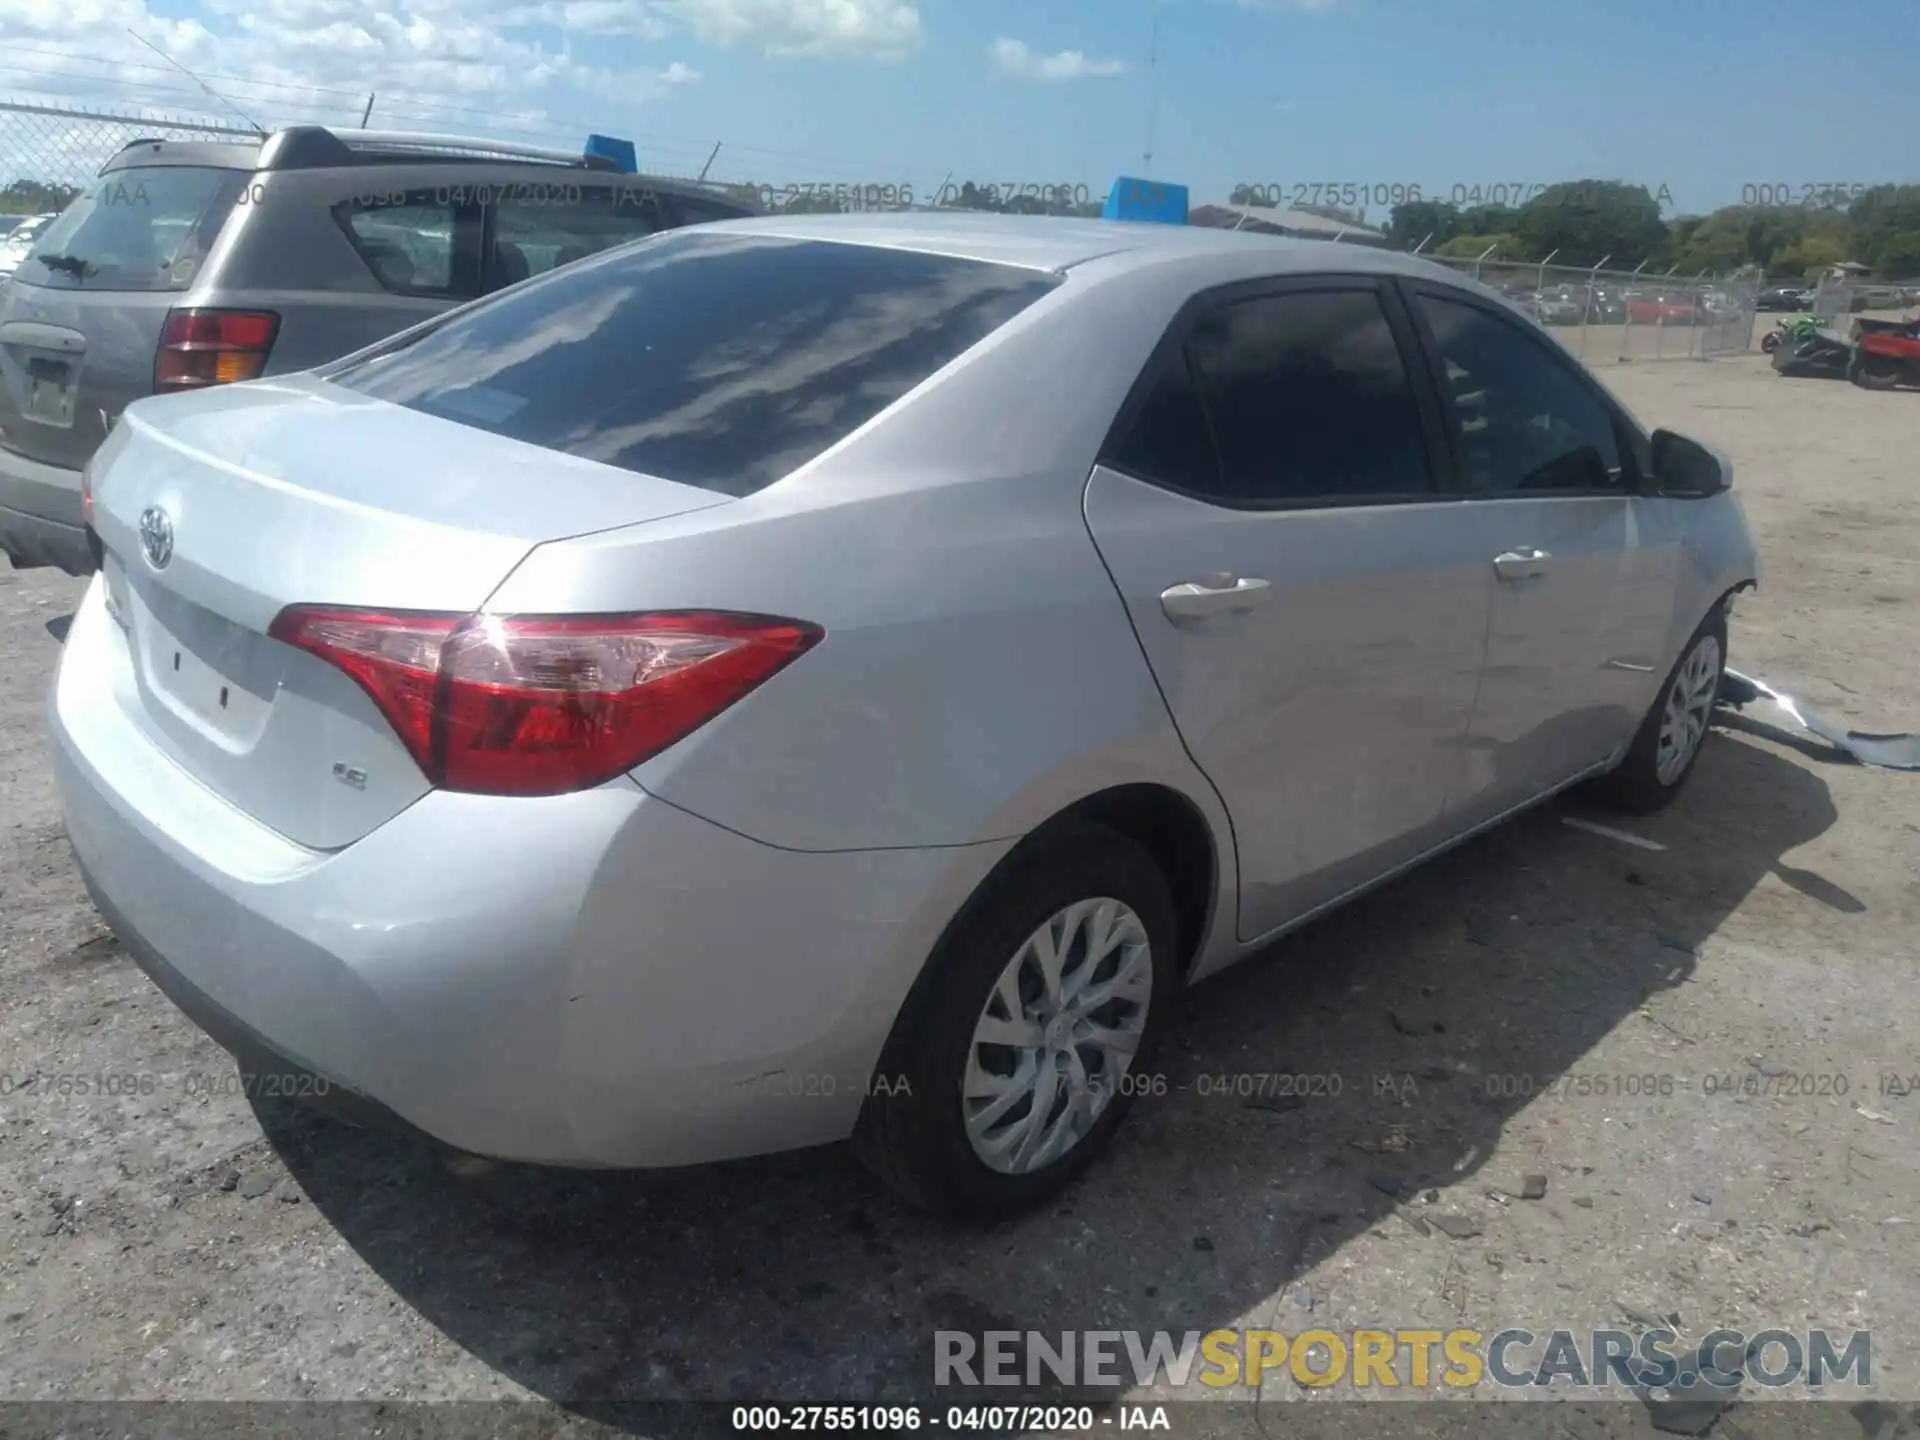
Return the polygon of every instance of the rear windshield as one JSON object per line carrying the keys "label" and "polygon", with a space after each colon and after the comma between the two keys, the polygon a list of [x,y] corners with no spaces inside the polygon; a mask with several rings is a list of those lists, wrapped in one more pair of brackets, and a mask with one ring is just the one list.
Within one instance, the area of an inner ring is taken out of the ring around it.
{"label": "rear windshield", "polygon": [[38,238],[16,278],[47,287],[121,291],[174,291],[187,289],[219,232],[244,177],[243,172],[213,167],[153,166],[117,170],[98,177]]}
{"label": "rear windshield", "polygon": [[1053,288],[1059,277],[1027,269],[883,248],[750,234],[686,230],[663,235],[564,269],[322,373],[359,392],[543,447],[737,496],[755,492],[815,457]]}

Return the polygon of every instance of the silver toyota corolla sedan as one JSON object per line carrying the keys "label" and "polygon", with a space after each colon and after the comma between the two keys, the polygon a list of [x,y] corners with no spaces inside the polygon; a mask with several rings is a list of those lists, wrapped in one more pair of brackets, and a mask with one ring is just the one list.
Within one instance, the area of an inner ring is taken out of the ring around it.
{"label": "silver toyota corolla sedan", "polygon": [[1725,662],[1728,604],[1757,568],[1725,460],[1675,433],[1648,433],[1548,335],[1487,289],[1403,254],[1191,228],[987,216],[800,217],[713,225],[631,244],[443,316],[317,371],[131,405],[89,471],[87,505],[101,567],[70,629],[50,708],[67,829],[96,902],[137,962],[270,1091],[310,1096],[480,1155],[568,1166],[668,1166],[854,1138],[880,1172],[927,1206],[995,1215],[1035,1203],[1077,1174],[1144,1091],[1179,989],[1444,847],[1582,780],[1633,809],[1666,803],[1693,768]]}

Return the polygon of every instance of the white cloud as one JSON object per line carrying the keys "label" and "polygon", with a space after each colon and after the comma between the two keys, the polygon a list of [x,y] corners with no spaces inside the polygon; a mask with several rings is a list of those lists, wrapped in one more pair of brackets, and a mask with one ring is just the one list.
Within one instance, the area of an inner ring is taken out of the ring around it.
{"label": "white cloud", "polygon": [[[664,48],[678,39],[785,54],[851,57],[901,55],[924,43],[918,6],[905,0],[197,0],[187,16],[155,14],[160,0],[0,0],[0,49],[8,66],[4,89],[11,97],[134,112],[217,118],[223,124],[359,123],[369,93],[376,95],[372,123],[375,127],[488,134],[572,145],[584,127],[641,135],[641,161],[670,173],[697,170],[708,147],[689,141],[647,142],[638,112],[700,81],[701,70]],[[79,136],[50,137],[58,121],[3,118],[0,145],[11,165],[37,155],[42,168],[91,170],[100,160]],[[145,37],[232,103],[226,105],[128,35]],[[92,143],[115,148],[122,137],[101,126]]]}
{"label": "white cloud", "polygon": [[235,120],[235,114],[126,33],[141,34],[259,123],[357,123],[367,93],[377,93],[375,120],[394,128],[513,130],[545,124],[550,113],[580,115],[586,96],[616,99],[624,108],[660,99],[700,78],[687,62],[662,56],[658,63],[620,63],[599,41],[615,37],[646,39],[669,33],[663,21],[609,0],[202,0],[199,19],[156,17],[138,0],[0,0],[0,32],[8,35],[7,91],[147,111],[195,112]]}
{"label": "white cloud", "polygon": [[1049,55],[1040,54],[1021,41],[1003,37],[995,40],[988,48],[989,59],[997,73],[1014,78],[1047,81],[1056,81],[1115,76],[1127,73],[1132,67],[1128,62],[1115,58],[1092,57],[1079,50],[1065,50]]}
{"label": "white cloud", "polygon": [[918,5],[902,0],[654,0],[654,8],[687,28],[698,39],[721,46],[747,45],[775,54],[892,56],[914,51],[924,42]]}
{"label": "white cloud", "polygon": [[564,30],[604,36],[627,36],[650,41],[665,39],[672,33],[672,27],[662,18],[627,0],[539,0],[539,3],[516,5],[500,14],[500,23],[510,27],[549,26]]}

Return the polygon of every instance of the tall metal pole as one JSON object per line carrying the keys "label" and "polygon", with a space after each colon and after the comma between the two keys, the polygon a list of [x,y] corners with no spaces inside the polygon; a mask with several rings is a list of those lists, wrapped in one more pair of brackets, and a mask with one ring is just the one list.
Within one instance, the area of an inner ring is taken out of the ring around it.
{"label": "tall metal pole", "polygon": [[1153,18],[1150,36],[1149,71],[1149,100],[1146,124],[1142,177],[1150,176],[1152,161],[1159,95],[1157,69],[1157,56],[1161,0],[1153,0]]}

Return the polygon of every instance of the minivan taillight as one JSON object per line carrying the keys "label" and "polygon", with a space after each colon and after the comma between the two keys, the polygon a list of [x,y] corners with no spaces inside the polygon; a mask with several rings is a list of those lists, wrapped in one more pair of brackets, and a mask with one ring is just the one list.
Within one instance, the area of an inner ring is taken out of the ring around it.
{"label": "minivan taillight", "polygon": [[316,655],[352,676],[374,700],[432,784],[448,790],[507,795],[558,794],[599,785],[657,754],[724,711],[822,639],[825,631],[802,621],[730,612],[678,611],[609,616],[531,616],[459,615],[295,605],[279,613],[269,630],[273,638]]}
{"label": "minivan taillight", "polygon": [[273,312],[204,308],[175,308],[167,314],[155,358],[154,389],[158,394],[258,378],[264,371],[281,319]]}

